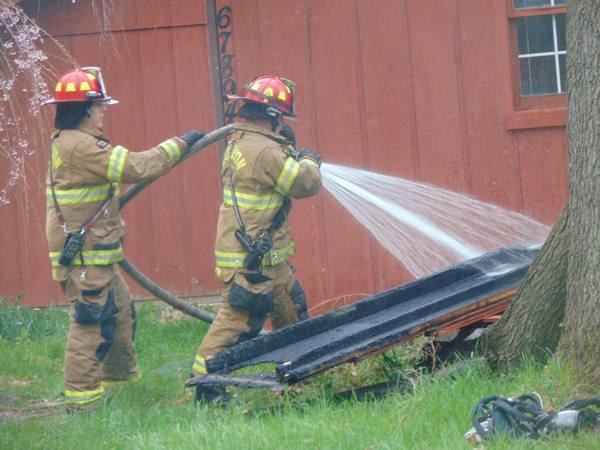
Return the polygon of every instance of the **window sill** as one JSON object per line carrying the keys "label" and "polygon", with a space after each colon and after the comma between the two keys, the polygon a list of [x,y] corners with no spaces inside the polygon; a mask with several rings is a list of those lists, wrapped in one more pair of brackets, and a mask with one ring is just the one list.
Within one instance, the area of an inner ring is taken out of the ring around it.
{"label": "window sill", "polygon": [[519,110],[514,112],[508,113],[506,121],[508,131],[509,130],[513,130],[539,128],[552,127],[559,127],[567,125],[567,109],[566,106],[538,109]]}

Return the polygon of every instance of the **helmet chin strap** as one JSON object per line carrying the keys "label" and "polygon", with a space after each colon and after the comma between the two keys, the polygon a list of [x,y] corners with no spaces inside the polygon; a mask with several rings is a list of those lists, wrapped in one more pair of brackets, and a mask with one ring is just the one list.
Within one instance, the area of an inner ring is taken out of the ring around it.
{"label": "helmet chin strap", "polygon": [[267,107],[266,110],[267,115],[270,117],[271,123],[272,132],[276,132],[276,131],[279,126],[279,119],[282,115],[280,111],[276,108],[272,107]]}

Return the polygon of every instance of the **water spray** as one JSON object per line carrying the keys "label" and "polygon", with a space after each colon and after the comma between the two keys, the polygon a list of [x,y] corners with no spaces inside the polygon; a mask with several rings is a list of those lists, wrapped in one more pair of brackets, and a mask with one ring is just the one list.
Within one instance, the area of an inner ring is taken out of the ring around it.
{"label": "water spray", "polygon": [[[542,244],[551,228],[522,214],[481,201],[472,197],[426,184],[354,168],[331,164],[323,164],[321,168],[325,188],[395,257],[417,278],[426,275],[506,246],[517,246],[530,247]],[[478,267],[484,273],[490,268]],[[496,267],[491,276],[499,274]]]}

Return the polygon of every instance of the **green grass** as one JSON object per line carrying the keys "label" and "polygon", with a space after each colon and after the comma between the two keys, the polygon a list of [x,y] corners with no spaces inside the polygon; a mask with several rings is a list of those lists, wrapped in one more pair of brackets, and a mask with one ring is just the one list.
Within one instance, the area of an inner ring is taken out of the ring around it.
{"label": "green grass", "polygon": [[[262,391],[237,390],[235,405],[227,408],[195,406],[182,384],[189,374],[192,359],[207,328],[203,323],[193,320],[161,323],[159,307],[145,303],[139,310],[139,322],[136,342],[143,378],[139,384],[116,392],[94,411],[75,415],[60,414],[48,417],[16,418],[0,421],[0,449],[69,449],[73,448],[110,449],[449,449],[473,448],[463,440],[463,433],[470,427],[469,416],[474,404],[486,395],[511,395],[537,390],[549,405],[561,406],[579,387],[574,384],[572,373],[554,360],[545,369],[529,361],[522,370],[501,376],[478,364],[464,362],[445,369],[434,376],[420,374],[411,368],[411,359],[414,355],[410,348],[400,348],[388,353],[386,358],[374,358],[353,366],[345,366],[315,377],[296,392],[281,396]],[[8,397],[12,398],[11,407],[22,407],[30,402],[59,397],[62,390],[62,361],[68,318],[66,310],[60,308],[32,311],[0,303],[0,411],[6,411]],[[409,394],[396,393],[381,400],[335,402],[331,391],[381,380],[390,375],[414,380],[415,390]],[[540,441],[504,439],[485,444],[487,449],[561,449],[600,448],[600,434],[561,435]]]}

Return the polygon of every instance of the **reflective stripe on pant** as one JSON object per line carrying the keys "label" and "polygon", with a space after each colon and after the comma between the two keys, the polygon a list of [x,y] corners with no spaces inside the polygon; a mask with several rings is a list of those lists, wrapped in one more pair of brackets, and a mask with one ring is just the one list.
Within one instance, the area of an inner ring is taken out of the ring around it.
{"label": "reflective stripe on pant", "polygon": [[[241,273],[232,272],[231,277],[226,275],[221,294],[222,305],[219,310],[216,317],[202,343],[193,366],[193,371],[195,376],[206,373],[206,364],[205,360],[223,349],[245,340],[250,339],[258,335],[262,328],[265,320],[269,315],[274,329],[282,328],[297,322],[299,313],[306,310],[305,297],[295,302],[292,296],[302,290],[298,282],[294,277],[290,265],[286,262],[277,265],[263,268],[264,275],[272,279],[264,286],[247,286],[260,294],[266,292],[270,289],[273,295],[273,307],[269,314],[258,311],[251,312],[231,305],[231,292],[235,279],[240,280]],[[233,303],[237,303],[234,298]]]}
{"label": "reflective stripe on pant", "polygon": [[68,405],[81,406],[89,404],[100,400],[105,390],[101,387],[95,390],[85,391],[72,391],[65,388],[65,403]]}
{"label": "reflective stripe on pant", "polygon": [[207,373],[206,360],[205,358],[199,355],[197,355],[193,365],[193,370],[194,374],[198,375],[202,375]]}
{"label": "reflective stripe on pant", "polygon": [[64,284],[66,293],[72,304],[71,322],[67,338],[64,365],[65,389],[66,403],[74,405],[86,404],[100,399],[104,391],[102,381],[109,383],[128,382],[138,376],[135,354],[132,341],[134,319],[132,314],[131,297],[128,289],[116,267],[112,266],[91,266],[86,268],[85,277],[81,278],[81,268],[70,268]]}
{"label": "reflective stripe on pant", "polygon": [[119,388],[131,384],[136,383],[141,380],[141,375],[137,374],[128,379],[114,380],[103,379],[101,385],[104,390],[110,390]]}

